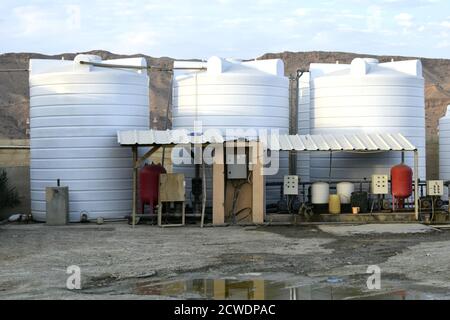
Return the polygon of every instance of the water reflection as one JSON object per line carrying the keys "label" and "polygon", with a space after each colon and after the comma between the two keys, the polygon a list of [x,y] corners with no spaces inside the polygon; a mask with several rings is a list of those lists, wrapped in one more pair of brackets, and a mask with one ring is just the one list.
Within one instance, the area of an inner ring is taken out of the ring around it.
{"label": "water reflection", "polygon": [[331,300],[354,299],[377,299],[390,300],[421,299],[421,296],[416,295],[412,295],[403,290],[387,291],[371,291],[340,285],[334,285],[327,283],[321,283],[302,285],[288,284],[282,281],[275,281],[260,279],[245,280],[227,279],[194,279],[190,280],[153,283],[140,283],[135,288],[135,293],[141,295],[151,295],[187,299],[212,299],[221,300],[226,299],[230,300],[234,299],[247,300]]}

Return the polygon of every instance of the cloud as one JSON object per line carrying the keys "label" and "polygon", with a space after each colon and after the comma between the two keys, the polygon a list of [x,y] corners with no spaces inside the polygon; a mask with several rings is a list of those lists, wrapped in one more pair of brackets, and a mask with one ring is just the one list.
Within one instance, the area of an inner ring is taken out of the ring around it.
{"label": "cloud", "polygon": [[383,20],[382,15],[382,9],[378,6],[369,6],[367,10],[367,21],[366,19],[367,27],[368,31],[376,31],[381,29],[382,27]]}
{"label": "cloud", "polygon": [[443,40],[439,42],[438,42],[435,47],[439,49],[447,48],[450,47],[450,41],[448,40]]}
{"label": "cloud", "polygon": [[20,35],[31,35],[47,31],[52,29],[51,23],[47,12],[43,10],[36,6],[20,6],[13,9],[13,12],[18,21],[18,28]]}
{"label": "cloud", "polygon": [[294,15],[298,16],[303,17],[309,14],[310,10],[311,9],[305,8],[299,8],[295,10],[294,11]]}
{"label": "cloud", "polygon": [[405,28],[409,28],[412,27],[413,23],[413,17],[411,14],[405,13],[401,13],[397,15],[394,18],[398,25]]}
{"label": "cloud", "polygon": [[[0,24],[0,51],[34,51],[49,53],[103,49],[121,53],[134,53],[139,52],[155,56],[175,56],[181,58],[203,58],[213,54],[247,57],[251,58],[264,52],[317,50],[362,51],[375,54],[393,54],[419,56],[449,56],[450,50],[445,50],[448,37],[439,36],[442,31],[450,32],[450,1],[438,0],[317,0],[313,2],[282,0],[259,0],[249,1],[227,0],[199,1],[171,0],[167,1],[147,0],[74,0],[70,1],[32,0],[0,0],[1,19]],[[402,47],[398,46],[400,28]]]}
{"label": "cloud", "polygon": [[69,30],[77,30],[81,28],[81,10],[80,6],[76,5],[67,5],[66,7],[66,11],[67,15],[66,24]]}
{"label": "cloud", "polygon": [[125,32],[117,35],[115,43],[115,47],[117,52],[123,52],[128,54],[139,53],[143,53],[147,52],[157,45],[162,41],[161,34],[154,31],[146,30],[148,28],[142,28],[142,30],[137,30],[129,32]]}

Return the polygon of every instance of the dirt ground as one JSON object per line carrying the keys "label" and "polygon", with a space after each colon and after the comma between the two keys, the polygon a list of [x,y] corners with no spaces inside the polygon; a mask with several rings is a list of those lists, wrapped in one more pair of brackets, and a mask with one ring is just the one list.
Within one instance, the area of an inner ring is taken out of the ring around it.
{"label": "dirt ground", "polygon": [[[441,231],[416,225],[352,226],[327,226],[323,228],[312,226],[211,227],[202,229],[197,226],[188,226],[181,228],[161,228],[141,224],[134,229],[125,223],[119,223],[92,224],[77,224],[61,227],[50,227],[43,224],[9,224],[0,226],[0,299],[137,299],[188,298],[193,294],[183,286],[184,290],[138,290],[139,286],[167,283],[199,279],[219,279],[267,281],[265,294],[261,298],[286,297],[278,295],[270,296],[270,286],[276,283],[277,287],[302,286],[335,286],[335,292],[343,288],[354,290],[352,294],[343,294],[341,298],[352,297],[370,297],[375,292],[369,292],[366,285],[368,265],[378,265],[381,270],[382,292],[403,290],[411,299],[450,299],[450,231]],[[81,290],[66,289],[67,269],[72,264],[81,268]],[[314,296],[310,293],[307,298],[330,299],[325,295]],[[303,297],[298,292],[295,298]]]}

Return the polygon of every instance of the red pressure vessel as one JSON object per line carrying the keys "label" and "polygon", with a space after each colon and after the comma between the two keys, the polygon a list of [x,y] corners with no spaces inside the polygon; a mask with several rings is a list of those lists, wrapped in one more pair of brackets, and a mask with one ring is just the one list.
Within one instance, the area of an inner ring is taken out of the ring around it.
{"label": "red pressure vessel", "polygon": [[396,203],[399,207],[403,207],[404,199],[408,198],[412,193],[412,188],[413,172],[411,168],[403,163],[395,166],[391,168],[391,184],[392,194],[394,199],[394,203]]}
{"label": "red pressure vessel", "polygon": [[150,206],[150,213],[153,213],[154,207],[157,205],[158,201],[159,175],[166,172],[165,168],[162,165],[153,163],[149,165],[147,163],[141,170],[139,175],[140,193],[140,199],[141,203],[142,213],[144,213],[144,205],[147,204]]}

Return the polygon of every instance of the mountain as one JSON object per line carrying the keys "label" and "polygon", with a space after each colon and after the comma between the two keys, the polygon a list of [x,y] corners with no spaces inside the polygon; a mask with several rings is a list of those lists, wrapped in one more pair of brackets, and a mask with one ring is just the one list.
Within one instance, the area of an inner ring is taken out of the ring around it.
{"label": "mountain", "polygon": [[[450,60],[444,59],[438,59],[420,58],[422,62],[424,75],[426,83],[425,90],[427,141],[427,177],[432,178],[437,178],[438,170],[438,160],[437,127],[439,118],[443,116],[447,106],[450,102]],[[0,72],[0,138],[10,138],[23,139],[28,137],[27,122],[29,115],[28,73],[24,71],[16,71],[14,72]],[[355,57],[373,57],[382,62],[414,59],[420,57],[386,56],[379,56],[340,52],[285,52],[281,53],[267,53],[257,59],[281,58],[284,62],[286,75],[295,74],[297,69],[307,69],[310,63],[316,62],[331,63],[338,61],[342,63],[350,63]],[[151,124],[153,128],[165,129],[171,75],[166,72],[152,71],[150,85]],[[51,59],[61,59],[72,60],[77,53],[66,53],[52,56],[34,53],[8,53],[0,55],[0,70],[9,69],[27,69],[30,58]],[[106,51],[91,51],[86,53],[99,55],[104,59],[110,59],[141,56],[146,58],[149,65],[171,67],[173,59],[166,57],[157,58],[139,54],[130,56],[114,54]]]}

